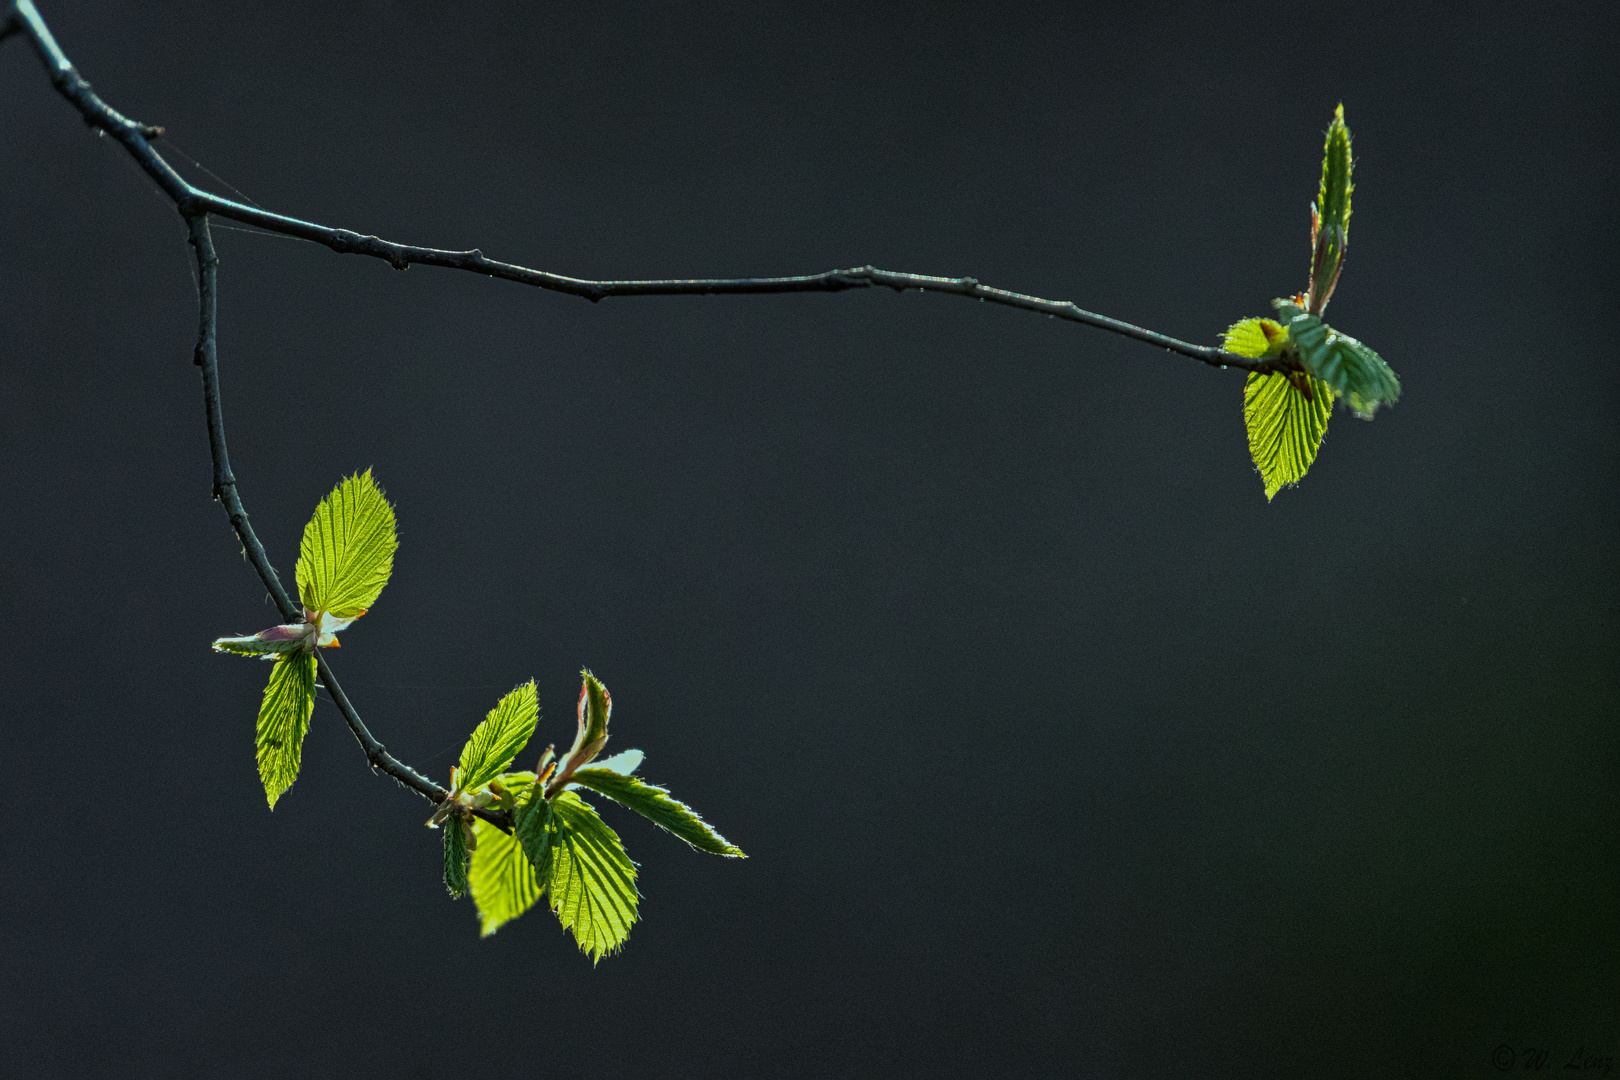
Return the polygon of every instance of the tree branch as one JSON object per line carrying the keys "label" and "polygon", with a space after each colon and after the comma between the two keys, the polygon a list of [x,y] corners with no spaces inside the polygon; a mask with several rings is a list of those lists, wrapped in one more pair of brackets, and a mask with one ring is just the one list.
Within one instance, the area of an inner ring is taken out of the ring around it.
{"label": "tree branch", "polygon": [[[213,495],[221,502],[250,562],[274,600],[284,619],[291,623],[303,621],[303,609],[291,599],[255,533],[237,491],[237,483],[230,466],[224,429],[217,357],[217,282],[219,261],[205,212],[186,215],[191,247],[195,250],[199,282],[199,326],[193,361],[201,371],[213,472]],[[362,748],[370,765],[437,804],[443,801],[450,792],[393,757],[367,728],[338,682],[324,656],[316,652],[318,672],[324,686]],[[510,833],[511,824],[505,811],[478,810],[477,815]]]}
{"label": "tree branch", "polygon": [[832,292],[884,286],[899,292],[915,289],[968,297],[1056,317],[1122,335],[1218,367],[1265,373],[1279,370],[1275,362],[1255,360],[1211,346],[1195,345],[1139,326],[1081,309],[1074,304],[986,286],[971,277],[954,278],[881,270],[869,265],[790,277],[627,280],[593,280],[576,278],[489,259],[478,249],[455,251],[402,244],[277,214],[217,196],[185,181],[148,142],[164,133],[162,128],[134,122],[104,103],[62,53],[31,0],[12,0],[12,24],[25,30],[59,92],[79,111],[86,123],[116,138],[185,216],[207,213],[322,244],[337,252],[378,257],[400,270],[414,264],[463,270],[598,301],[613,296],[756,294],[800,292]]}
{"label": "tree branch", "polygon": [[[221,502],[249,560],[287,621],[301,621],[304,613],[287,592],[249,522],[228,457],[219,384],[216,331],[218,262],[208,221],[210,214],[326,245],[334,251],[378,257],[400,270],[414,264],[460,269],[597,301],[610,296],[695,295],[831,292],[877,287],[928,290],[983,300],[1088,325],[1166,349],[1217,367],[1268,373],[1288,366],[1282,361],[1259,361],[1208,346],[1199,346],[1082,309],[1073,304],[985,286],[971,277],[951,278],[881,270],[868,266],[793,277],[590,281],[487,259],[479,250],[453,251],[406,245],[275,214],[214,195],[187,182],[150,144],[164,129],[130,120],[103,101],[67,59],[31,0],[10,0],[0,19],[0,41],[17,33],[27,37],[59,93],[73,105],[87,124],[116,139],[173,202],[187,224],[199,273],[199,327],[193,358],[201,373],[213,471],[213,495]],[[324,656],[317,653],[319,677],[372,765],[437,804],[450,792],[394,758],[367,728],[333,674]],[[512,824],[506,812],[482,809],[475,814],[509,833]]]}

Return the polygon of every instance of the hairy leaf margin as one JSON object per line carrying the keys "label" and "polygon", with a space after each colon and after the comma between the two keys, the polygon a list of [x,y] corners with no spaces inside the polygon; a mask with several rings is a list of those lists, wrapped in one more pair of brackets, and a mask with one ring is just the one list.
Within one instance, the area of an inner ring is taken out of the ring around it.
{"label": "hairy leaf margin", "polygon": [[458,786],[465,791],[475,791],[494,779],[509,766],[532,736],[539,716],[535,683],[531,680],[506,694],[472,733],[460,756]]}
{"label": "hairy leaf margin", "polygon": [[747,857],[740,849],[726,840],[693,809],[673,797],[667,789],[615,770],[594,766],[581,769],[574,774],[574,782],[610,799],[635,812],[698,850],[733,858]]}

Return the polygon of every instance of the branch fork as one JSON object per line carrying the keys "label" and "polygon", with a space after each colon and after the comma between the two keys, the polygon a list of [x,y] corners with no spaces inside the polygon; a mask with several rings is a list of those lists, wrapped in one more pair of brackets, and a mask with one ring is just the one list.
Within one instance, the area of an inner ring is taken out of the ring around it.
{"label": "branch fork", "polygon": [[[130,119],[103,101],[62,52],[32,0],[12,0],[0,9],[0,41],[13,35],[26,36],[56,89],[89,126],[117,140],[174,205],[186,223],[198,270],[199,320],[193,359],[201,374],[212,464],[212,490],[243,546],[244,553],[286,622],[255,637],[262,644],[285,643],[289,650],[314,652],[319,677],[373,767],[438,805],[434,818],[476,816],[509,833],[512,815],[477,796],[443,788],[389,754],[361,719],[317,647],[338,645],[334,634],[351,620],[329,620],[326,613],[309,611],[291,598],[250,524],[229,459],[224,430],[217,355],[217,283],[219,259],[211,237],[209,217],[217,216],[276,233],[314,241],[340,253],[375,257],[402,271],[414,263],[463,270],[597,301],[614,296],[762,294],[841,291],[876,287],[937,292],[977,299],[1080,323],[1147,343],[1216,367],[1266,373],[1298,367],[1283,360],[1251,358],[1211,346],[1197,345],[1079,308],[1074,304],[986,286],[973,277],[943,277],[882,270],[870,265],[788,277],[597,280],[577,278],[490,259],[478,248],[456,251],[389,242],[378,237],[280,215],[218,196],[186,181],[151,145],[166,129]],[[586,736],[582,694],[580,734],[574,747],[542,783],[549,798],[598,753],[606,739]]]}

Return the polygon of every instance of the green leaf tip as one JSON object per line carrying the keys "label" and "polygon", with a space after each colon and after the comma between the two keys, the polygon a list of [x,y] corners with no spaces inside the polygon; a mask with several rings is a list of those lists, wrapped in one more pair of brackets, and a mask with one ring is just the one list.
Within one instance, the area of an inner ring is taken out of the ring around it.
{"label": "green leaf tip", "polygon": [[263,697],[256,727],[257,760],[261,778],[269,805],[272,810],[279,798],[296,780],[300,768],[302,744],[307,734],[314,704],[315,657],[308,653],[297,653],[277,659]]}
{"label": "green leaf tip", "polygon": [[389,579],[397,544],[395,513],[368,470],[343,479],[320,503],[303,533],[296,569],[296,579],[302,603],[308,612],[325,612],[339,619],[355,619],[372,606]]}
{"label": "green leaf tip", "polygon": [[538,709],[535,683],[531,680],[507,694],[477,727],[461,753],[457,785],[460,790],[472,792],[483,787],[509,767],[516,756],[532,736],[538,717]]}
{"label": "green leaf tip", "polygon": [[726,840],[693,809],[673,797],[667,789],[649,783],[629,774],[606,767],[609,761],[580,770],[574,774],[574,783],[598,793],[641,815],[698,850],[733,858],[746,857],[743,851]]}
{"label": "green leaf tip", "polygon": [[1351,134],[1345,122],[1344,107],[1341,102],[1336,108],[1325,138],[1323,167],[1316,206],[1323,226],[1342,228],[1347,233],[1351,210],[1351,198],[1353,187],[1351,176],[1353,168]]}

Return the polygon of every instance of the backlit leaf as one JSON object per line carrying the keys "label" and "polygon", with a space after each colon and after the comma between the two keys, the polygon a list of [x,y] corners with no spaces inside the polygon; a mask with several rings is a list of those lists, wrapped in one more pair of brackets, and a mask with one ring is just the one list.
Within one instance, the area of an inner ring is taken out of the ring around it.
{"label": "backlit leaf", "polygon": [[595,961],[621,947],[636,919],[639,897],[635,883],[635,864],[628,858],[616,833],[603,822],[594,809],[571,791],[560,792],[551,801],[556,831],[547,890],[551,904],[562,925],[572,932],[581,949]]}
{"label": "backlit leaf", "polygon": [[1370,420],[1377,408],[1394,404],[1400,398],[1401,388],[1397,375],[1379,355],[1359,341],[1332,329],[1288,300],[1274,300],[1274,305],[1285,318],[1291,342],[1297,348],[1300,362],[1307,372],[1329,385],[1337,396],[1344,398],[1358,417]]}
{"label": "backlit leaf", "polygon": [[[505,923],[520,916],[532,907],[544,891],[544,879],[538,876],[515,831],[509,834],[480,819],[474,819],[473,827],[476,846],[472,853],[469,877],[470,891],[479,914],[482,936],[489,936]],[[528,772],[504,773],[498,780],[516,797],[526,799],[533,785],[534,774]]]}
{"label": "backlit leaf", "polygon": [[535,684],[532,680],[508,693],[477,727],[461,753],[459,786],[465,791],[476,791],[507,768],[532,735],[537,721],[538,710]]}
{"label": "backlit leaf", "polygon": [[320,504],[304,531],[295,574],[303,606],[312,611],[325,611],[344,619],[358,616],[373,604],[390,577],[397,542],[394,512],[368,471],[343,479]]}
{"label": "backlit leaf", "polygon": [[1312,314],[1321,315],[1334,291],[1347,252],[1348,226],[1351,212],[1352,172],[1351,137],[1344,121],[1344,111],[1341,103],[1337,108],[1326,137],[1322,175],[1314,210],[1317,216],[1313,223],[1311,284],[1307,307]]}
{"label": "backlit leaf", "polygon": [[640,814],[655,824],[700,850],[731,857],[745,857],[741,850],[728,842],[690,807],[672,797],[667,790],[634,777],[600,766],[590,766],[574,773],[574,781]]}
{"label": "backlit leaf", "polygon": [[1353,164],[1352,157],[1351,136],[1345,122],[1343,103],[1339,103],[1325,138],[1323,167],[1317,202],[1321,228],[1334,227],[1342,229],[1347,233],[1351,213],[1352,175]]}
{"label": "backlit leaf", "polygon": [[314,704],[315,657],[307,652],[282,657],[275,662],[262,701],[256,729],[257,757],[260,774],[269,804],[272,809],[283,792],[293,784],[299,772],[302,744],[307,733]]}
{"label": "backlit leaf", "polygon": [[1258,359],[1271,359],[1281,354],[1287,343],[1287,330],[1275,320],[1262,318],[1250,318],[1239,321],[1228,328],[1221,347],[1226,351]]}
{"label": "backlit leaf", "polygon": [[[479,915],[481,936],[489,936],[505,923],[523,914],[537,902],[545,889],[517,836],[503,832],[482,819],[475,819],[473,825],[476,847],[472,853],[469,877],[470,891]],[[524,798],[534,782],[534,773],[518,772],[501,775],[500,781],[515,797]]]}
{"label": "backlit leaf", "polygon": [[1245,414],[1250,452],[1263,480],[1268,501],[1283,487],[1295,484],[1303,478],[1316,456],[1327,429],[1333,398],[1331,389],[1319,380],[1299,375],[1311,388],[1311,401],[1283,373],[1263,374],[1250,373],[1245,388]]}

